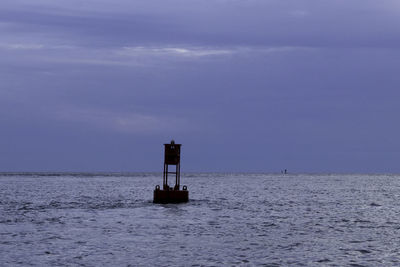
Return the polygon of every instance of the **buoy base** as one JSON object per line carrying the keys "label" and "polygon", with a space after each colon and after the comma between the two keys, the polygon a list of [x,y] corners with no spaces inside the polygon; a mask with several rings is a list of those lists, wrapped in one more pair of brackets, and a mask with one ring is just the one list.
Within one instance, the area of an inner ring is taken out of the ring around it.
{"label": "buoy base", "polygon": [[189,191],[185,190],[165,190],[157,189],[157,187],[154,191],[154,196],[153,203],[164,203],[162,204],[171,203],[184,203],[189,201]]}

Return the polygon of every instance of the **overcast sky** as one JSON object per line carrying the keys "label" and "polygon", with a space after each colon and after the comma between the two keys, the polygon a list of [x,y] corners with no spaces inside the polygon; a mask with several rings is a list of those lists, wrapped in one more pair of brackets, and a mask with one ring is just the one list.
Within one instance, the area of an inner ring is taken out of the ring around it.
{"label": "overcast sky", "polygon": [[400,103],[400,0],[4,0],[0,1],[0,171],[162,171],[163,144],[173,139],[182,145],[182,171],[254,171],[279,172],[285,168],[292,172],[400,172]]}

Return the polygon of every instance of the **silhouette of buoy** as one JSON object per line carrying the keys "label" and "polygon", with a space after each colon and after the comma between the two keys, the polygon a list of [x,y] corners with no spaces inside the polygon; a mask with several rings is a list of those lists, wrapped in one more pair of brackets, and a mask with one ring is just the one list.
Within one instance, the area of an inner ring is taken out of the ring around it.
{"label": "silhouette of buoy", "polygon": [[[188,202],[189,198],[189,192],[185,184],[180,190],[180,158],[181,144],[175,144],[173,139],[170,144],[164,144],[165,151],[164,156],[163,186],[162,190],[158,184],[155,188],[153,202],[156,203],[179,203]],[[175,186],[171,188],[168,184],[168,174],[175,174]],[[169,171],[169,165],[175,166],[175,171]]]}

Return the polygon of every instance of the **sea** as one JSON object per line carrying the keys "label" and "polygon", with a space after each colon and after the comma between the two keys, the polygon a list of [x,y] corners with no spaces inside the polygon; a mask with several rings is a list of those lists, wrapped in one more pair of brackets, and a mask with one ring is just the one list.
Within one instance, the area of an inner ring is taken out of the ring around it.
{"label": "sea", "polygon": [[0,266],[400,266],[400,175],[332,174],[215,173],[182,173],[181,184],[188,186],[190,202],[182,204],[152,204],[154,187],[162,182],[162,173],[1,173],[0,178]]}

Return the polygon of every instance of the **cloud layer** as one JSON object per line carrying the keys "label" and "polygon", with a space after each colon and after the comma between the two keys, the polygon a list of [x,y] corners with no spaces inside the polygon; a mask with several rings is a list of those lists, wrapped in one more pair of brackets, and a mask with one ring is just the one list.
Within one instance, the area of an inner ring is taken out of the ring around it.
{"label": "cloud layer", "polygon": [[[185,144],[187,170],[278,171],[283,168],[296,171],[347,171],[380,172],[400,171],[396,161],[400,147],[398,139],[400,128],[394,123],[400,110],[397,103],[400,80],[398,73],[400,58],[399,5],[397,0],[314,1],[310,0],[250,0],[246,1],[232,0],[148,0],[144,1],[74,0],[64,1],[42,0],[2,0],[0,6],[0,121],[4,130],[0,141],[4,152],[0,158],[0,170],[113,170],[117,171],[158,170],[160,145],[172,138]],[[130,161],[139,162],[139,167],[130,167]]]}

